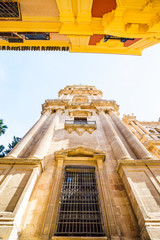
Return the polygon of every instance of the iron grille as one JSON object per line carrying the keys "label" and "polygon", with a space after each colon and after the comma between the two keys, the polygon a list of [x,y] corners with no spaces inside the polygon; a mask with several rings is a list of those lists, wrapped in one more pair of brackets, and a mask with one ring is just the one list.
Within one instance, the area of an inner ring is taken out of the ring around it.
{"label": "iron grille", "polygon": [[0,38],[6,41],[13,43],[20,43],[18,42],[22,43],[23,41],[23,39],[28,40],[49,40],[49,33],[44,33],[28,32],[20,33],[4,32],[0,32]]}
{"label": "iron grille", "polygon": [[80,124],[84,125],[85,124],[92,125],[96,125],[96,121],[87,121],[89,120],[85,121],[80,121],[76,120],[78,121],[72,120],[65,120],[65,125],[76,124]]}
{"label": "iron grille", "polygon": [[103,236],[105,235],[104,230],[102,215],[100,204],[99,194],[98,192],[96,179],[95,168],[93,167],[66,166],[63,184],[61,191],[61,198],[59,206],[55,235],[58,236],[91,236],[89,237]]}
{"label": "iron grille", "polygon": [[125,42],[129,40],[135,40],[135,38],[126,38],[118,37],[110,35],[105,35],[104,38],[104,42],[106,42],[110,39],[116,40],[120,40],[121,42]]}
{"label": "iron grille", "polygon": [[87,118],[74,118],[74,124],[87,124]]}
{"label": "iron grille", "polygon": [[19,10],[19,6],[17,2],[13,2],[12,0],[8,0],[4,1],[5,0],[0,0],[0,18],[18,18],[20,17]]}
{"label": "iron grille", "polygon": [[27,40],[49,40],[50,38],[49,33],[41,32],[23,32],[21,33],[17,33],[22,36]]}
{"label": "iron grille", "polygon": [[20,36],[15,33],[9,32],[0,32],[0,38],[11,43],[22,43],[23,41],[23,40]]}

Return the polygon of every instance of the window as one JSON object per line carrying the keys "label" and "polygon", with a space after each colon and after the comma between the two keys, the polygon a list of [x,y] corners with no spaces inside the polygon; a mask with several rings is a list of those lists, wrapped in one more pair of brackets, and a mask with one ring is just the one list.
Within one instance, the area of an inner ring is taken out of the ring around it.
{"label": "window", "polygon": [[9,42],[15,43],[19,42],[23,42],[23,39],[28,40],[49,40],[49,34],[47,33],[40,33],[32,32],[20,33],[4,32],[0,32],[0,38]]}
{"label": "window", "polygon": [[18,19],[20,18],[19,9],[19,4],[16,2],[11,1],[13,0],[7,1],[1,0],[0,3],[0,19],[10,18],[11,19]]}
{"label": "window", "polygon": [[75,117],[74,120],[74,124],[87,124],[87,118],[79,118]]}
{"label": "window", "polygon": [[19,35],[20,35],[26,39],[27,40],[49,40],[50,38],[49,33],[41,32],[22,32],[24,33],[19,33]]}
{"label": "window", "polygon": [[101,236],[105,236],[102,216],[99,196],[96,179],[95,167],[76,166],[66,166],[65,171],[63,185],[61,191],[61,196],[58,213],[55,236],[87,236],[92,237]]}
{"label": "window", "polygon": [[0,38],[11,43],[18,43],[21,42],[19,43],[23,42],[23,40],[20,36],[15,33],[7,32],[0,32]]}

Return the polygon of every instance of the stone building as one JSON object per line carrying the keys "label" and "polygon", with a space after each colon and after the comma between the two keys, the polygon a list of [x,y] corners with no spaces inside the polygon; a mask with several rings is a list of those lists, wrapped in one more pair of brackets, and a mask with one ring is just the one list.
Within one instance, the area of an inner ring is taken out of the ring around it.
{"label": "stone building", "polygon": [[137,240],[160,239],[160,168],[159,153],[160,123],[139,123],[134,116],[125,116],[122,121],[119,117],[119,107],[114,100],[102,100],[102,92],[93,86],[81,85],[73,85],[60,90],[58,99],[46,100],[42,107],[41,117],[10,153],[7,157],[0,159],[0,239],[18,240],[66,240],[72,239],[105,240]]}
{"label": "stone building", "polygon": [[13,0],[0,0],[0,50],[10,50],[25,51],[29,50],[36,51],[62,51],[94,53],[124,54],[135,55],[141,55],[143,50],[160,42],[160,0],[72,0]]}

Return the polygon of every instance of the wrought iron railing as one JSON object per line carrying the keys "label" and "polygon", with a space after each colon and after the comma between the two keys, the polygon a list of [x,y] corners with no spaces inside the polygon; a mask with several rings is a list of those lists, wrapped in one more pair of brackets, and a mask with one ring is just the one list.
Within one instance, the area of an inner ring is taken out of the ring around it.
{"label": "wrought iron railing", "polygon": [[23,32],[19,33],[5,32],[0,32],[0,38],[9,42],[15,43],[19,42],[23,42],[23,39],[28,40],[49,40],[49,33],[32,32]]}
{"label": "wrought iron railing", "polygon": [[105,35],[104,38],[104,42],[106,42],[110,39],[115,40],[120,40],[120,41],[125,43],[126,41],[130,40],[134,41],[132,40],[135,40],[135,38],[128,38],[118,37],[110,35]]}
{"label": "wrought iron railing", "polygon": [[91,125],[96,125],[96,121],[88,121],[88,120],[85,122],[79,122],[72,120],[65,120],[65,125],[78,124],[82,124],[82,125],[86,124]]}

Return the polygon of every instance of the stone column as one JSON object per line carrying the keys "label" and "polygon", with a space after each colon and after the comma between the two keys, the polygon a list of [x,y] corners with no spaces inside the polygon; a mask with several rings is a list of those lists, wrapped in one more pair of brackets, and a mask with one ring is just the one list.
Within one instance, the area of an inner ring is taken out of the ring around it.
{"label": "stone column", "polygon": [[145,134],[139,127],[140,126],[137,126],[132,120],[130,123],[137,132],[142,136]]}
{"label": "stone column", "polygon": [[136,122],[137,126],[145,133],[143,134],[147,133],[146,134],[150,135],[149,131],[146,129],[145,130],[145,126],[144,128],[142,124],[140,124],[137,120]]}
{"label": "stone column", "polygon": [[51,113],[49,112],[51,111],[46,111],[34,125],[21,140],[14,148],[7,156],[9,159],[9,157],[13,158],[11,157],[17,158],[20,153],[23,149],[36,133],[42,125],[46,120]]}
{"label": "stone column", "polygon": [[131,148],[138,158],[143,159],[153,159],[153,157],[146,149],[143,145],[134,135],[120,119],[114,112],[111,112],[110,115],[112,119],[120,131],[123,135],[126,140],[130,146]]}
{"label": "stone column", "polygon": [[131,158],[130,154],[129,154],[121,140],[117,134],[110,121],[108,116],[103,112],[100,113],[100,118],[102,122],[103,120],[103,125],[106,135],[107,136],[112,149],[116,159],[118,160],[123,159],[131,159]]}
{"label": "stone column", "polygon": [[60,112],[62,110],[58,110],[57,112],[53,114],[53,117],[51,122],[49,126],[41,140],[37,148],[32,156],[29,157],[35,158],[39,158],[41,159],[46,155],[48,150],[51,143],[55,128],[56,124],[59,122],[59,118]]}

